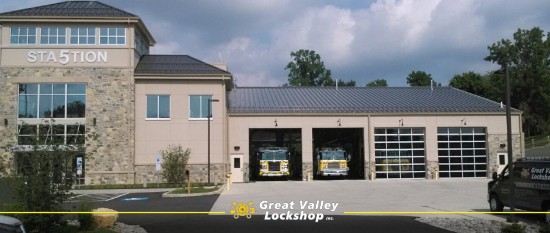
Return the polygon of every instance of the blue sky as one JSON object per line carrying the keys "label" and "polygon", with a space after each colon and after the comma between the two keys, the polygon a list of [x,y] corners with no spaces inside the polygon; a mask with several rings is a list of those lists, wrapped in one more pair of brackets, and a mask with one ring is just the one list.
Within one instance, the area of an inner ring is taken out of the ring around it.
{"label": "blue sky", "polygon": [[[374,0],[361,1],[345,0],[340,1],[300,0],[195,0],[103,0],[102,2],[140,16],[159,43],[151,49],[153,54],[186,54],[207,62],[222,62],[227,63],[239,86],[278,86],[287,82],[288,71],[283,69],[291,59],[290,52],[300,49],[309,49],[318,52],[335,79],[355,80],[360,87],[368,82],[380,78],[387,79],[390,86],[406,86],[406,77],[412,70],[422,70],[430,73],[435,80],[446,85],[455,74],[471,71],[482,73],[497,69],[496,65],[482,60],[488,53],[487,47],[503,38],[512,38],[512,34],[519,28],[528,29],[539,27],[546,32],[550,32],[550,1],[542,0]],[[2,0],[0,8],[2,12],[58,2],[46,0]]]}

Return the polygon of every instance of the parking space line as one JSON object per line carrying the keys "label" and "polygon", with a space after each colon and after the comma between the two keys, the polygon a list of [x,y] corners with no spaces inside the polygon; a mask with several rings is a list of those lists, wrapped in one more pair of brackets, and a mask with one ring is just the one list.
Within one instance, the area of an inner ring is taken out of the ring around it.
{"label": "parking space line", "polygon": [[130,193],[125,193],[120,195],[119,195],[109,199],[105,200],[106,201],[110,201],[115,199],[126,195]]}

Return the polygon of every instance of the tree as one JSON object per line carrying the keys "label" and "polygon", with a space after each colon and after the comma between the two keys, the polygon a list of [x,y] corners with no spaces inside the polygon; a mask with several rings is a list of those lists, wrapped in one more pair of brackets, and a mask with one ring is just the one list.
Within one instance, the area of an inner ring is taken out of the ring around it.
{"label": "tree", "polygon": [[[66,144],[63,139],[59,140],[56,135],[48,134],[57,126],[52,118],[50,124],[32,125],[22,124],[18,133],[18,145],[6,145],[4,149],[8,151],[19,149],[24,149],[14,154],[13,164],[8,169],[8,176],[10,185],[15,192],[15,203],[5,205],[12,211],[36,212],[47,211],[59,212],[64,210],[63,204],[67,203],[71,196],[69,192],[75,180],[76,172],[74,164],[76,156],[84,156],[88,162],[91,157],[90,153],[94,153],[96,148],[90,146],[86,148],[85,141],[90,145],[90,141],[96,139],[96,135],[92,132],[76,137],[85,137]],[[16,217],[21,219],[29,232],[58,232],[64,224],[63,215],[57,214],[27,214]]]}
{"label": "tree", "polygon": [[[510,76],[511,96],[513,96],[510,105],[523,111],[523,127],[526,131],[527,136],[541,134],[550,131],[550,107],[550,69],[549,62],[550,54],[550,34],[545,35],[542,29],[535,27],[530,30],[518,29],[513,35],[513,41],[506,39],[502,39],[488,47],[489,53],[485,60],[495,63],[501,66],[500,70],[494,72],[493,81],[498,81],[503,82],[504,78],[505,68],[509,69]],[[493,86],[505,86],[500,83],[492,83]],[[501,96],[503,96],[504,88],[500,88]]]}
{"label": "tree", "polygon": [[356,82],[353,80],[348,81],[346,82],[342,80],[338,80],[338,86],[349,86],[354,87],[356,86]]}
{"label": "tree", "polygon": [[[431,74],[429,74],[423,71],[413,71],[408,75],[407,79],[407,83],[411,86],[430,86],[432,85],[431,81],[433,80],[431,76]],[[438,83],[434,81],[433,84],[435,86],[441,86],[441,83]]]}
{"label": "tree", "polygon": [[190,149],[188,148],[184,150],[181,145],[169,145],[165,150],[161,150],[160,155],[161,153],[162,159],[162,177],[170,183],[184,183],[184,177],[188,160],[190,155]]}
{"label": "tree", "polygon": [[387,87],[388,85],[386,80],[384,79],[377,79],[375,80],[370,82],[366,84],[366,87]]}
{"label": "tree", "polygon": [[450,81],[449,86],[450,86],[481,96],[485,97],[489,97],[489,80],[485,77],[477,73],[471,71],[460,74],[455,75]]}
{"label": "tree", "polygon": [[331,77],[331,70],[325,68],[324,63],[321,59],[320,55],[316,53],[312,50],[304,50],[302,49],[295,52],[291,52],[292,62],[289,62],[285,68],[289,70],[288,79],[288,86],[334,86],[335,84],[334,80]]}

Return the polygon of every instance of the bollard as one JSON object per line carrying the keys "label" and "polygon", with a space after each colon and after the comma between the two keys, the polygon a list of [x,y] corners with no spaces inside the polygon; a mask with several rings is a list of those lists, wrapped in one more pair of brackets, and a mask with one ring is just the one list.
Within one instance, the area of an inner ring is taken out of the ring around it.
{"label": "bollard", "polygon": [[227,174],[229,175],[226,175],[227,180],[226,184],[227,182],[227,188],[225,189],[229,190],[230,189],[231,181],[231,173]]}
{"label": "bollard", "polygon": [[435,169],[435,180],[439,180],[439,172],[437,166]]}
{"label": "bollard", "polygon": [[189,195],[190,193],[190,174],[189,170],[186,170],[185,174],[186,172],[187,182],[187,189]]}
{"label": "bollard", "polygon": [[375,173],[374,169],[371,168],[370,171],[370,180],[373,181],[375,180]]}

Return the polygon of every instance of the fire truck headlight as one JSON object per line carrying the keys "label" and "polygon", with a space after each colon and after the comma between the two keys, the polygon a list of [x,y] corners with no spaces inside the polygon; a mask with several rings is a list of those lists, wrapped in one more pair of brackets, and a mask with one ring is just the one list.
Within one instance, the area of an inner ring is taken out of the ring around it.
{"label": "fire truck headlight", "polygon": [[267,165],[266,164],[262,164],[261,167],[261,169],[267,169]]}
{"label": "fire truck headlight", "polygon": [[345,168],[345,164],[344,163],[340,163],[340,168]]}

